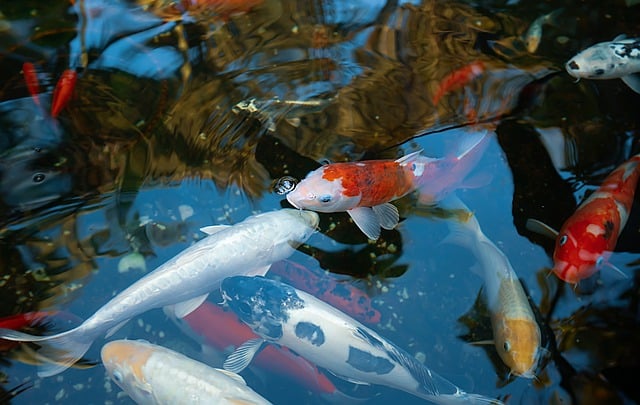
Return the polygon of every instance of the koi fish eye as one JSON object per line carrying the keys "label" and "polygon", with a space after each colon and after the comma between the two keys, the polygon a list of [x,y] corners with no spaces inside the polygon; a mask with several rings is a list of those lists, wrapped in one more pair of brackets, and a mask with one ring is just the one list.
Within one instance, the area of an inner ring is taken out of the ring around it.
{"label": "koi fish eye", "polygon": [[318,198],[320,202],[325,203],[327,203],[331,201],[332,200],[332,196],[330,195],[323,195]]}
{"label": "koi fish eye", "polygon": [[503,350],[504,348],[505,352],[509,352],[511,348],[511,346],[509,342],[507,341],[506,340],[503,344]]}
{"label": "koi fish eye", "polygon": [[568,240],[568,236],[566,235],[562,235],[560,238],[559,242],[559,246],[561,246],[565,245]]}
{"label": "koi fish eye", "polygon": [[112,372],[113,379],[114,381],[119,384],[123,382],[124,379],[122,374],[120,371],[116,370]]}

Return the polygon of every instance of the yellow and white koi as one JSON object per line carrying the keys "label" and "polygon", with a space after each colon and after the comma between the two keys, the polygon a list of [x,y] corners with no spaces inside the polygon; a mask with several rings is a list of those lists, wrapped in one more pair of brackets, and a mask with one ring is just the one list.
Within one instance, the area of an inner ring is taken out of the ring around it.
{"label": "yellow and white koi", "polygon": [[[541,333],[523,288],[507,257],[482,231],[475,215],[471,215],[465,223],[453,220],[448,222],[451,232],[446,241],[458,244],[470,249],[478,260],[482,270],[480,274],[485,283],[485,295],[490,313],[494,338],[493,342],[501,359],[510,369],[512,374],[528,378],[534,377],[534,371],[537,365],[541,348]],[[457,197],[452,196],[450,200],[458,208],[468,209]]]}

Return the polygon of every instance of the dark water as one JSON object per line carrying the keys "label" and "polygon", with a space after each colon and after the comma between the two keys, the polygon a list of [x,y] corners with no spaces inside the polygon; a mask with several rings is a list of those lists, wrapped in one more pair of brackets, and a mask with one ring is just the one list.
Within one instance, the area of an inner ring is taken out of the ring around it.
{"label": "dark water", "polygon": [[[88,317],[115,294],[201,237],[200,226],[235,223],[254,213],[288,205],[273,189],[273,181],[285,175],[300,178],[323,162],[395,157],[420,148],[435,158],[453,151],[462,129],[478,122],[495,122],[497,135],[473,173],[485,180],[457,193],[474,212],[485,233],[504,251],[528,291],[543,333],[544,352],[534,380],[509,376],[492,347],[469,343],[492,338],[488,317],[475,302],[483,281],[471,271],[473,256],[460,247],[440,244],[447,234],[446,222],[417,207],[413,194],[397,201],[403,221],[394,231],[384,231],[378,243],[369,243],[344,214],[322,215],[321,229],[290,259],[311,271],[360,291],[380,314],[371,327],[464,389],[515,403],[632,403],[640,399],[636,376],[640,365],[640,272],[640,217],[637,202],[610,261],[627,275],[626,279],[607,267],[575,289],[549,274],[553,242],[525,229],[526,219],[535,217],[558,229],[587,194],[596,188],[608,173],[638,150],[638,96],[619,80],[574,82],[563,70],[564,62],[581,49],[624,33],[632,37],[639,34],[640,8],[621,1],[346,2],[332,1],[211,1],[207,8],[193,1],[177,6],[171,2],[77,1],[5,2],[0,6],[0,276],[0,316],[48,309],[62,311],[32,333],[54,333]],[[49,379],[38,379],[27,348],[9,345],[0,354],[1,388],[7,391],[24,383],[31,387],[11,400],[15,403],[126,403],[131,401],[106,379],[103,367],[75,368]],[[157,310],[135,318],[113,337],[148,340],[206,361],[200,347]],[[275,403],[320,403],[322,397],[280,377],[254,368],[242,374],[256,391]],[[419,401],[410,395],[382,387],[358,386],[330,377],[341,391],[370,403]],[[485,65],[482,74],[448,93],[435,106],[432,99],[449,73],[480,60]],[[50,115],[53,89],[66,68],[78,72],[72,96],[55,119]],[[527,29],[537,17],[561,8],[556,23],[543,26],[540,46],[530,53],[522,42]],[[40,88],[37,100],[30,95],[22,72],[24,62],[34,63]],[[87,362],[99,361],[100,338],[85,356]]]}

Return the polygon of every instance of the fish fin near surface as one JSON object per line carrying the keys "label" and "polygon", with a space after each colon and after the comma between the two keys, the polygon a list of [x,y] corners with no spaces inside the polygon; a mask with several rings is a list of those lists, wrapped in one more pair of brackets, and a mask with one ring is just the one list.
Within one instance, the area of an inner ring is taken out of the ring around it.
{"label": "fish fin near surface", "polygon": [[261,338],[255,338],[247,341],[242,344],[224,361],[223,368],[228,371],[235,373],[239,373],[246,368],[261,349],[265,343],[265,340]]}
{"label": "fish fin near surface", "polygon": [[613,270],[622,277],[622,278],[627,279],[630,277],[626,274],[619,268],[613,264],[609,262],[606,262],[604,266],[611,268]]}
{"label": "fish fin near surface", "polygon": [[622,81],[631,89],[635,92],[640,94],[640,74],[631,74],[621,78]]}
{"label": "fish fin near surface", "polygon": [[395,163],[399,163],[397,164],[402,165],[406,164],[421,155],[423,151],[421,148],[420,150],[410,153],[395,160]]}
{"label": "fish fin near surface", "polygon": [[627,35],[623,33],[624,34],[620,34],[613,39],[612,41],[619,41],[623,40],[627,38]]}
{"label": "fish fin near surface", "polygon": [[218,368],[214,369],[222,373],[231,378],[237,382],[243,384],[243,385],[247,385],[247,384],[243,377],[238,374],[228,370]]}
{"label": "fish fin near surface", "polygon": [[395,228],[399,221],[399,213],[397,207],[390,203],[383,204],[372,207],[375,214],[381,227],[385,229],[390,230]]}
{"label": "fish fin near surface", "polygon": [[181,319],[183,318],[198,308],[208,297],[208,293],[170,306],[169,306],[168,310],[172,310],[176,318]]}
{"label": "fish fin near surface", "polygon": [[213,225],[211,226],[202,227],[201,226],[200,231],[208,235],[212,235],[217,233],[230,227],[232,226],[228,225]]}
{"label": "fish fin near surface", "polygon": [[95,337],[87,335],[80,327],[68,331],[56,335],[44,336],[35,336],[20,332],[6,329],[0,329],[0,338],[13,341],[34,342],[40,346],[38,353],[42,359],[47,359],[52,362],[44,364],[38,366],[38,376],[45,377],[56,375],[70,367],[80,359],[88,350]]}
{"label": "fish fin near surface", "polygon": [[526,222],[526,229],[532,232],[540,234],[540,235],[548,237],[555,240],[558,236],[558,231],[552,228],[548,225],[540,221],[535,219],[529,218]]}
{"label": "fish fin near surface", "polygon": [[489,138],[493,132],[487,129],[482,129],[480,130],[469,133],[462,137],[461,141],[456,148],[456,159],[460,161],[466,158],[472,151],[474,154],[478,153],[482,154],[487,147]]}
{"label": "fish fin near surface", "polygon": [[109,338],[125,325],[129,320],[130,319],[128,319],[124,321],[119,323],[113,327],[108,330],[105,335],[106,338]]}
{"label": "fish fin near surface", "polygon": [[253,269],[246,273],[247,276],[265,276],[269,269],[270,269],[271,265],[267,265],[265,266]]}
{"label": "fish fin near surface", "polygon": [[347,211],[347,212],[358,227],[369,239],[376,240],[380,237],[380,225],[377,217],[372,208],[368,207],[358,207],[353,209]]}

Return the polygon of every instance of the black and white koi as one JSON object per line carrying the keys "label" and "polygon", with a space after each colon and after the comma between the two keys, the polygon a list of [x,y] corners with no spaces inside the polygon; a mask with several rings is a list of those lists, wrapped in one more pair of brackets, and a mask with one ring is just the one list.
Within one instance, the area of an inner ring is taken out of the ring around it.
{"label": "black and white koi", "polygon": [[357,321],[335,308],[302,291],[296,289],[284,283],[258,276],[234,276],[223,280],[221,290],[225,302],[260,338],[249,340],[237,348],[225,361],[224,368],[237,373],[246,367],[266,341],[287,347],[314,363],[351,382],[383,385],[402,390],[418,397],[440,404],[465,403],[501,403],[496,400],[475,394],[466,393],[449,381],[440,376],[406,352]]}

